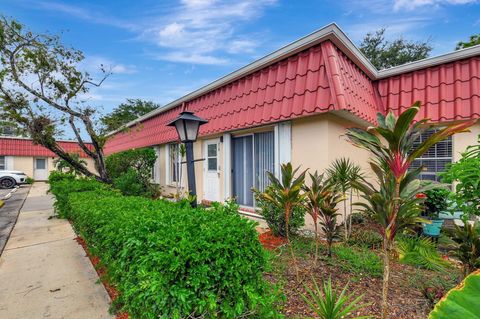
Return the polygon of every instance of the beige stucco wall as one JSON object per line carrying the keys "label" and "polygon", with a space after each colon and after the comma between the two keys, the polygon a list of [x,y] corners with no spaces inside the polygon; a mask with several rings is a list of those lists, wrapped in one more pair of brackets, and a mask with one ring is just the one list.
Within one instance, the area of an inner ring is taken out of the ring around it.
{"label": "beige stucco wall", "polygon": [[460,133],[453,136],[452,141],[453,161],[457,161],[461,158],[461,153],[465,151],[468,146],[478,144],[478,137],[480,134],[480,122],[478,122],[470,128],[470,132]]}
{"label": "beige stucco wall", "polygon": [[13,170],[18,170],[23,172],[28,175],[26,176],[32,177],[33,175],[33,157],[26,157],[14,156],[13,159]]}
{"label": "beige stucco wall", "polygon": [[[13,161],[13,170],[18,170],[23,172],[27,174],[27,176],[32,177],[34,176],[34,157],[24,156],[12,156],[13,158],[12,163]],[[56,159],[53,157],[47,157],[47,168],[49,172],[55,169],[54,160]],[[87,167],[90,171],[95,172],[94,164],[92,159],[88,158],[83,158],[87,163]]]}
{"label": "beige stucco wall", "polygon": [[[368,166],[369,153],[350,144],[344,135],[348,127],[357,127],[361,126],[332,114],[321,114],[319,115],[300,119],[292,121],[292,165],[295,167],[301,165],[303,169],[307,169],[313,173],[316,169],[320,174],[324,173],[334,160],[344,157],[349,159],[354,163],[360,166],[365,173],[370,174],[369,164]],[[310,216],[306,215],[306,225],[308,229],[313,229],[313,222]],[[338,207],[341,214],[338,221],[343,221],[343,213],[344,207],[342,202]],[[358,201],[355,196],[353,202]],[[307,177],[307,182],[309,181],[309,177]]]}
{"label": "beige stucco wall", "polygon": [[367,161],[369,157],[368,152],[357,148],[350,144],[343,135],[348,127],[353,127],[358,125],[331,114],[322,114],[317,116],[308,117],[296,120],[292,122],[292,163],[295,167],[301,165],[303,169],[308,169],[312,172],[317,170],[321,173],[336,159],[342,157],[346,157],[363,168],[368,169]]}

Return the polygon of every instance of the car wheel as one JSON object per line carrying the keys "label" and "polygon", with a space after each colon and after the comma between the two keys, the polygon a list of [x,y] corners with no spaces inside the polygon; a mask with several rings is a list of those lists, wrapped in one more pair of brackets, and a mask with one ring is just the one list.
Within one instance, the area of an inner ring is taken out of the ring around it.
{"label": "car wheel", "polygon": [[16,181],[12,178],[7,177],[7,178],[0,179],[0,187],[3,188],[12,188],[16,185]]}

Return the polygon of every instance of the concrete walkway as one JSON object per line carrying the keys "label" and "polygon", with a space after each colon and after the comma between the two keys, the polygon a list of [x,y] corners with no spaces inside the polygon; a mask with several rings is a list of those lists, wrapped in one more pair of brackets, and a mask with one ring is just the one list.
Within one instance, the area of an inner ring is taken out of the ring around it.
{"label": "concrete walkway", "polygon": [[49,185],[42,183],[34,183],[22,208],[16,224],[11,234],[4,251],[0,258],[0,318],[21,319],[51,318],[80,319],[115,318],[108,313],[110,299],[102,285],[98,283],[98,276],[82,248],[75,240],[75,235],[69,223],[65,220],[53,218],[52,197],[46,194]]}

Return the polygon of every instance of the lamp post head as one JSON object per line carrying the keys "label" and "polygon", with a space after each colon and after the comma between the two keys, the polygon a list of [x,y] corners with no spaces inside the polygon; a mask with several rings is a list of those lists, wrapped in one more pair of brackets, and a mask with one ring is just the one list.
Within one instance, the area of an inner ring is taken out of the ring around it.
{"label": "lamp post head", "polygon": [[198,136],[199,128],[200,126],[209,122],[197,116],[192,112],[188,111],[182,111],[178,117],[167,124],[167,126],[174,126],[182,143],[190,142],[195,142]]}

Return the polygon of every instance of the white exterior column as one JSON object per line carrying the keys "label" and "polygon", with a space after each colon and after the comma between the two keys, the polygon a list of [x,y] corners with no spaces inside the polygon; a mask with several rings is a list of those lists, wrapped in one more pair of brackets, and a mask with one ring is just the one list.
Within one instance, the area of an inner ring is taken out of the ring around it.
{"label": "white exterior column", "polygon": [[274,131],[275,155],[275,175],[278,179],[280,176],[280,165],[287,163],[291,161],[292,144],[291,129],[291,121],[278,123],[275,127]]}
{"label": "white exterior column", "polygon": [[224,193],[224,199],[226,200],[232,198],[232,138],[230,133],[224,133],[223,136],[223,175],[224,179],[223,183]]}
{"label": "white exterior column", "polygon": [[5,169],[8,170],[14,170],[14,156],[5,156]]}
{"label": "white exterior column", "polygon": [[159,184],[161,183],[160,171],[160,146],[154,146],[153,148],[155,152],[156,156],[156,160],[154,165],[153,176],[154,183]]}

